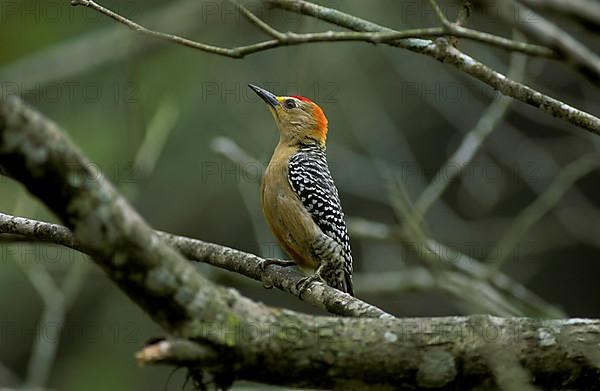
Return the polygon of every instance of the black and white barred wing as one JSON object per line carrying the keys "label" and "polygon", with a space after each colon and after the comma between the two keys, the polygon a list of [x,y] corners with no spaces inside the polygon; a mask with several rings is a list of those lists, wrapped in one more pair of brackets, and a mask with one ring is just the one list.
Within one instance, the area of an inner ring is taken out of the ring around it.
{"label": "black and white barred wing", "polygon": [[290,158],[288,178],[292,188],[323,233],[335,240],[343,248],[345,261],[344,265],[345,273],[350,280],[352,272],[352,257],[347,229],[337,190],[327,164],[325,152],[317,147],[306,147],[301,149]]}

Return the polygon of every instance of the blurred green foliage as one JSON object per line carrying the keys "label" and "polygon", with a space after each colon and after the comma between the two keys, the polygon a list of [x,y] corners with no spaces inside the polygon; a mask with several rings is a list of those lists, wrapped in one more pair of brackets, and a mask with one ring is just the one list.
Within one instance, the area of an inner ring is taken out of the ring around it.
{"label": "blurred green foliage", "polygon": [[[83,7],[72,8],[66,1],[2,0],[0,4],[0,80],[3,96],[17,93],[60,125],[98,168],[126,194],[141,214],[153,227],[269,256],[281,255],[260,216],[257,193],[259,178],[211,150],[214,137],[228,137],[261,162],[266,164],[278,138],[267,108],[245,87],[250,81],[281,95],[306,95],[320,104],[329,118],[329,159],[347,215],[396,224],[377,161],[397,170],[412,197],[416,198],[496,95],[489,88],[431,59],[392,48],[362,43],[324,43],[278,48],[236,61],[143,37]],[[440,241],[453,244],[481,260],[487,244],[496,242],[518,212],[536,198],[557,174],[557,168],[598,147],[598,142],[583,131],[516,102],[464,175],[454,182],[426,218],[429,230]],[[132,356],[148,338],[161,335],[161,330],[92,265],[67,315],[48,387],[63,390],[144,390],[181,389],[186,375],[180,370],[169,380],[171,368],[137,368]],[[576,316],[600,316],[598,291],[594,276],[600,271],[596,239],[599,235],[597,172],[577,183],[577,192],[560,201],[561,210],[582,224],[567,224],[552,212],[522,240],[536,245],[534,257],[507,263],[505,270],[540,295]],[[53,325],[38,325],[44,305],[25,272],[41,264],[59,283],[75,262],[91,262],[73,251],[39,244],[4,243],[0,243],[0,361],[0,386],[17,385],[8,372],[23,380],[36,337],[52,339]],[[182,32],[187,38],[230,47],[264,40],[266,36],[234,12],[232,6],[220,1],[108,1],[100,3],[138,21],[182,16],[165,32]],[[532,58],[529,62],[526,82],[579,108],[598,114],[598,90],[562,64]],[[435,18],[422,1],[365,1],[321,2],[398,29],[437,25]],[[439,292],[364,295],[358,295],[400,316],[439,315],[469,311]],[[402,270],[411,256],[397,244],[353,239],[357,273]],[[0,176],[0,208],[2,212],[56,222],[56,218],[12,180]],[[269,304],[313,312],[311,308],[286,295],[203,266],[206,275],[239,288],[244,293]],[[245,3],[280,31],[324,31],[332,26],[283,12],[263,9],[258,1]],[[466,41],[459,46],[496,70],[506,72],[508,53]],[[135,158],[151,127],[157,126],[151,158],[157,162],[148,173]],[[508,36],[511,29],[474,13],[473,27]]]}

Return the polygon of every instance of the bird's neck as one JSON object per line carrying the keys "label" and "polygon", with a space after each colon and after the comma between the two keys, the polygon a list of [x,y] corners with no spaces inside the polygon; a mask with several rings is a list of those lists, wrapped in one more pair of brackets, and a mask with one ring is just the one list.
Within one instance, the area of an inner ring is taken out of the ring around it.
{"label": "bird's neck", "polygon": [[326,144],[316,138],[312,137],[308,137],[304,136],[306,137],[286,139],[280,136],[279,145],[285,145],[292,148],[299,149],[313,149],[317,148],[323,151],[327,150],[326,149]]}

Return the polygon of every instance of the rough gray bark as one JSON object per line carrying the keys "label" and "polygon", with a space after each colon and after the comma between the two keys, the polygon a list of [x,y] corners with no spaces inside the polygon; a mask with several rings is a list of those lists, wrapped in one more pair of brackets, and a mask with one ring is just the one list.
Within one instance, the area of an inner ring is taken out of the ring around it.
{"label": "rough gray bark", "polygon": [[[143,362],[160,362],[161,354],[172,353],[167,362],[186,365],[196,380],[202,383],[204,373],[209,372],[220,386],[226,386],[237,378],[281,385],[344,389],[379,385],[382,389],[401,388],[465,388],[482,385],[492,388],[497,384],[493,374],[515,370],[521,378],[527,374],[534,383],[545,388],[571,388],[590,389],[597,386],[600,351],[600,321],[579,319],[563,320],[538,320],[523,318],[499,318],[484,316],[407,319],[352,318],[311,316],[265,306],[245,298],[234,290],[220,287],[202,277],[197,270],[153,231],[104,178],[97,178],[81,153],[54,124],[14,97],[0,103],[0,163],[9,175],[20,181],[64,221],[83,250],[90,254],[107,275],[177,341],[176,348],[157,349],[159,354],[137,357]],[[514,365],[501,371],[490,349],[508,356],[524,368]]]}

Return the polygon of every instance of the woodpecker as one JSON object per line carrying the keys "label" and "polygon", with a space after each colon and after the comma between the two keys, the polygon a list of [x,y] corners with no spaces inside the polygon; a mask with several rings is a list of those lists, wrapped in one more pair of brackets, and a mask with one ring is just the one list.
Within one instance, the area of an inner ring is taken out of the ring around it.
{"label": "woodpecker", "polygon": [[279,141],[264,174],[261,186],[261,202],[264,215],[274,235],[281,246],[292,258],[294,262],[287,261],[267,260],[262,266],[274,263],[286,266],[296,263],[302,268],[315,269],[314,275],[301,279],[297,287],[301,295],[314,281],[319,281],[354,296],[352,280],[353,261],[347,229],[337,189],[330,173],[326,157],[327,119],[319,106],[309,99],[301,96],[277,96],[250,83],[249,87],[268,105],[279,130]]}

